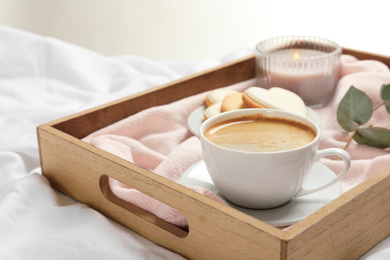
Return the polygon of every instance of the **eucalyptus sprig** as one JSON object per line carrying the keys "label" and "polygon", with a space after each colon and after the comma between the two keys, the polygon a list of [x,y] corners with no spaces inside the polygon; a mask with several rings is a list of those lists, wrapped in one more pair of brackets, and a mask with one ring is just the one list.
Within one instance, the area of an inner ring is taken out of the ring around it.
{"label": "eucalyptus sprig", "polygon": [[375,110],[384,105],[388,113],[390,113],[390,84],[381,86],[380,95],[382,99],[382,103],[373,108],[373,103],[369,96],[362,91],[352,86],[349,89],[339,104],[337,112],[337,120],[341,127],[348,132],[352,133],[344,148],[345,150],[353,138],[357,143],[383,149],[390,147],[390,130],[385,128],[375,127],[372,125],[364,126],[370,119]]}

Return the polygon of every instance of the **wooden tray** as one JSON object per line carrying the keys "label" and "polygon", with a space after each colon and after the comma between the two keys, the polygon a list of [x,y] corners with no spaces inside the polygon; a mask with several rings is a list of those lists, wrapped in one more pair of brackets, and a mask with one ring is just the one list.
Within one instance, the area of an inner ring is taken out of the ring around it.
{"label": "wooden tray", "polygon": [[[37,128],[41,165],[43,173],[54,188],[85,204],[147,238],[164,247],[191,259],[355,259],[362,255],[390,234],[390,166],[381,171],[285,231],[281,230],[227,206],[214,201],[187,188],[84,142],[79,139],[95,131],[136,113],[149,107],[166,104],[198,93],[244,81],[255,77],[255,59],[252,55],[247,57],[122,99],[42,125]],[[184,214],[189,224],[189,230],[184,230],[164,221],[145,211],[114,196],[108,186],[108,177],[112,177],[175,208]],[[353,55],[360,59],[376,59],[390,66],[390,58],[344,48],[343,53]]]}

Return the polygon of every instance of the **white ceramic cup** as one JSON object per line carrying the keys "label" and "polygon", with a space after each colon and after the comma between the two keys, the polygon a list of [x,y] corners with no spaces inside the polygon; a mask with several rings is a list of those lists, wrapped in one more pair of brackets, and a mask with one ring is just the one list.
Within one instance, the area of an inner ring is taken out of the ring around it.
{"label": "white ceramic cup", "polygon": [[[230,201],[238,206],[257,209],[264,209],[278,207],[290,201],[293,197],[306,195],[326,188],[342,179],[350,167],[351,160],[349,154],[344,150],[337,148],[331,148],[320,150],[318,148],[320,137],[320,129],[318,125],[310,119],[295,114],[280,110],[268,109],[242,109],[233,111],[222,113],[211,118],[202,123],[200,127],[200,137],[204,159],[207,168],[211,178],[218,190]],[[316,133],[315,139],[306,145],[291,150],[272,152],[247,152],[229,149],[217,145],[211,142],[204,137],[205,131],[210,127],[218,123],[229,119],[238,118],[254,114],[263,114],[269,117],[275,117],[284,118],[297,121],[311,127]],[[308,189],[303,186],[307,179],[310,168],[323,157],[331,155],[337,156],[343,159],[344,163],[344,168],[336,177],[328,182],[316,187]]]}

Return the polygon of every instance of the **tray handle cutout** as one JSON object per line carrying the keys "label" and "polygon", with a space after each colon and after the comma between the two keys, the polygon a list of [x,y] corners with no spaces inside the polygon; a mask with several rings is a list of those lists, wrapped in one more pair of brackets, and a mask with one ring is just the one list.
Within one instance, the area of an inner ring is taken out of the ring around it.
{"label": "tray handle cutout", "polygon": [[118,197],[114,194],[109,185],[109,178],[113,178],[103,174],[100,178],[99,183],[100,189],[103,195],[107,200],[136,215],[146,220],[160,228],[171,233],[172,234],[180,238],[184,238],[188,236],[189,230],[188,228],[184,229],[181,228],[160,218],[153,214],[141,208]]}

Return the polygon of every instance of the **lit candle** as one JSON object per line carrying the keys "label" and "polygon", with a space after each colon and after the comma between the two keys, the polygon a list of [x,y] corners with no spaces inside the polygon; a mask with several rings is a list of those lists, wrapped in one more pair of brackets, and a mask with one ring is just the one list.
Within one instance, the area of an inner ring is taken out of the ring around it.
{"label": "lit candle", "polygon": [[[266,88],[275,87],[281,87],[292,91],[299,95],[304,101],[306,105],[313,107],[321,106],[327,103],[333,94],[339,78],[339,72],[341,49],[338,45],[334,46],[327,42],[323,39],[319,40],[317,38],[309,37],[297,40],[297,38],[287,37],[283,37],[285,41],[292,41],[288,44],[280,40],[271,39],[260,43],[257,47],[257,56],[256,60],[257,70],[257,75],[261,86]],[[275,44],[270,44],[270,41]]]}

